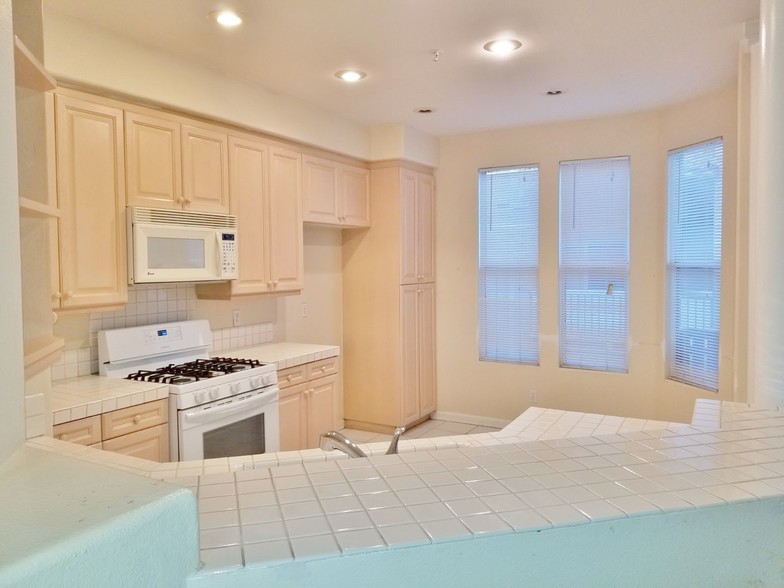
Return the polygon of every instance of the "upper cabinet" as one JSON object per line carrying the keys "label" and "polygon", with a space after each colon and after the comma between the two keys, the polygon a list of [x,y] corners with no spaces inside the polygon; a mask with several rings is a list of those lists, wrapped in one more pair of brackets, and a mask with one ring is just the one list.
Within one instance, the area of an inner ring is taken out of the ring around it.
{"label": "upper cabinet", "polygon": [[434,213],[435,199],[434,179],[432,175],[410,170],[403,168],[400,176],[401,200],[401,284],[429,283],[435,281],[435,254],[434,249],[435,217]]}
{"label": "upper cabinet", "polygon": [[184,208],[208,212],[229,213],[228,150],[228,137],[226,133],[216,129],[199,126],[182,125],[182,164]]}
{"label": "upper cabinet", "polygon": [[228,135],[219,128],[206,125],[182,124],[178,117],[157,113],[140,112],[127,110],[125,115],[128,205],[156,208],[172,208],[208,212],[229,213],[228,147]]}
{"label": "upper cabinet", "polygon": [[59,226],[59,288],[53,295],[56,301],[55,306],[66,308],[122,304],[127,302],[126,237],[124,217],[125,199],[123,112],[119,109],[66,96],[56,96],[56,136],[57,183],[61,215]]}
{"label": "upper cabinet", "polygon": [[224,299],[239,296],[300,291],[303,286],[303,239],[300,200],[300,157],[297,153],[276,147],[250,137],[229,136],[230,201],[232,213],[237,216],[239,240],[238,244],[239,278],[228,282],[197,285],[198,297]]}
{"label": "upper cabinet", "polygon": [[125,122],[127,181],[127,196],[129,205],[154,208],[181,208],[184,203],[182,192],[180,135],[180,123],[157,116],[151,116],[131,111],[125,111]]}
{"label": "upper cabinet", "polygon": [[370,227],[370,196],[369,185],[370,177],[369,170],[313,156],[307,155],[303,157],[303,220],[307,222],[351,228]]}

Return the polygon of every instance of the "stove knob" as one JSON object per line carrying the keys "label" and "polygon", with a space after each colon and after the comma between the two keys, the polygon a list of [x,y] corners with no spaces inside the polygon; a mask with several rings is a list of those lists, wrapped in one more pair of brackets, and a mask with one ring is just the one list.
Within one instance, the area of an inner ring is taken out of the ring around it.
{"label": "stove knob", "polygon": [[263,386],[263,377],[253,377],[255,378],[251,378],[250,382],[251,384],[251,388],[255,389],[260,387]]}
{"label": "stove knob", "polygon": [[214,389],[210,389],[208,393],[211,400],[215,400],[219,397],[220,393],[219,389],[217,388],[212,388]]}
{"label": "stove knob", "polygon": [[230,385],[230,390],[232,394],[238,394],[240,391],[241,386],[239,382]]}
{"label": "stove knob", "polygon": [[198,391],[194,393],[194,399],[197,404],[203,403],[205,399],[205,395],[203,391]]}

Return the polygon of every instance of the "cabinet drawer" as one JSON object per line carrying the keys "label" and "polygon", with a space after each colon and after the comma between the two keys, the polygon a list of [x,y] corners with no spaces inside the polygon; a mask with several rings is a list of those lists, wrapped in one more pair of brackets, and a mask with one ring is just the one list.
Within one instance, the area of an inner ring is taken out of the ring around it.
{"label": "cabinet drawer", "polygon": [[283,390],[288,387],[303,383],[307,380],[307,374],[306,367],[303,363],[303,365],[296,366],[277,371],[279,389]]}
{"label": "cabinet drawer", "polygon": [[60,440],[85,445],[91,445],[101,441],[101,418],[99,414],[91,417],[86,418],[55,425],[53,429],[53,437]]}
{"label": "cabinet drawer", "polygon": [[330,375],[336,374],[338,370],[338,356],[306,364],[307,370],[307,379],[310,380]]}
{"label": "cabinet drawer", "polygon": [[156,401],[142,404],[102,414],[103,441],[123,435],[155,426],[168,423],[168,402],[166,398]]}

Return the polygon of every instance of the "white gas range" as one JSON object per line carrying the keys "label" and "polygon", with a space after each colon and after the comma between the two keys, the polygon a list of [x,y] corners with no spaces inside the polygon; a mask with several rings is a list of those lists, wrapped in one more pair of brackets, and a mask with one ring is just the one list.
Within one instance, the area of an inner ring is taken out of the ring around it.
{"label": "white gas range", "polygon": [[172,459],[181,461],[276,452],[279,448],[278,393],[276,365],[235,358],[210,358],[208,351],[213,339],[208,320],[195,320],[133,327],[98,332],[99,372],[103,376],[169,384],[169,408],[170,454]]}

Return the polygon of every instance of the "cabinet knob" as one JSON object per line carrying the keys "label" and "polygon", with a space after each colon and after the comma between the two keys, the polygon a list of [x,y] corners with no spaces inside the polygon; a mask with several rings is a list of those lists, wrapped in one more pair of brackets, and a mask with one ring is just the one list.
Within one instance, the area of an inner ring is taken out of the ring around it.
{"label": "cabinet knob", "polygon": [[176,203],[181,204],[185,203],[184,202],[184,198],[182,197],[177,197],[176,199]]}
{"label": "cabinet knob", "polygon": [[274,281],[273,279],[272,285],[273,283],[273,287],[277,288],[278,282],[279,282],[276,278]]}
{"label": "cabinet knob", "polygon": [[191,199],[186,198],[184,201],[187,206],[190,206],[192,203]]}
{"label": "cabinet knob", "polygon": [[138,425],[141,421],[142,419],[141,415],[135,415],[133,419],[133,423]]}
{"label": "cabinet knob", "polygon": [[73,293],[69,289],[69,291],[64,292],[63,297],[64,298],[66,299],[71,298]]}
{"label": "cabinet knob", "polygon": [[291,380],[292,382],[293,376],[292,374],[288,374],[286,379],[290,382]]}
{"label": "cabinet knob", "polygon": [[58,291],[59,292],[55,292],[52,294],[53,298],[57,299],[61,299],[62,297],[62,293]]}

